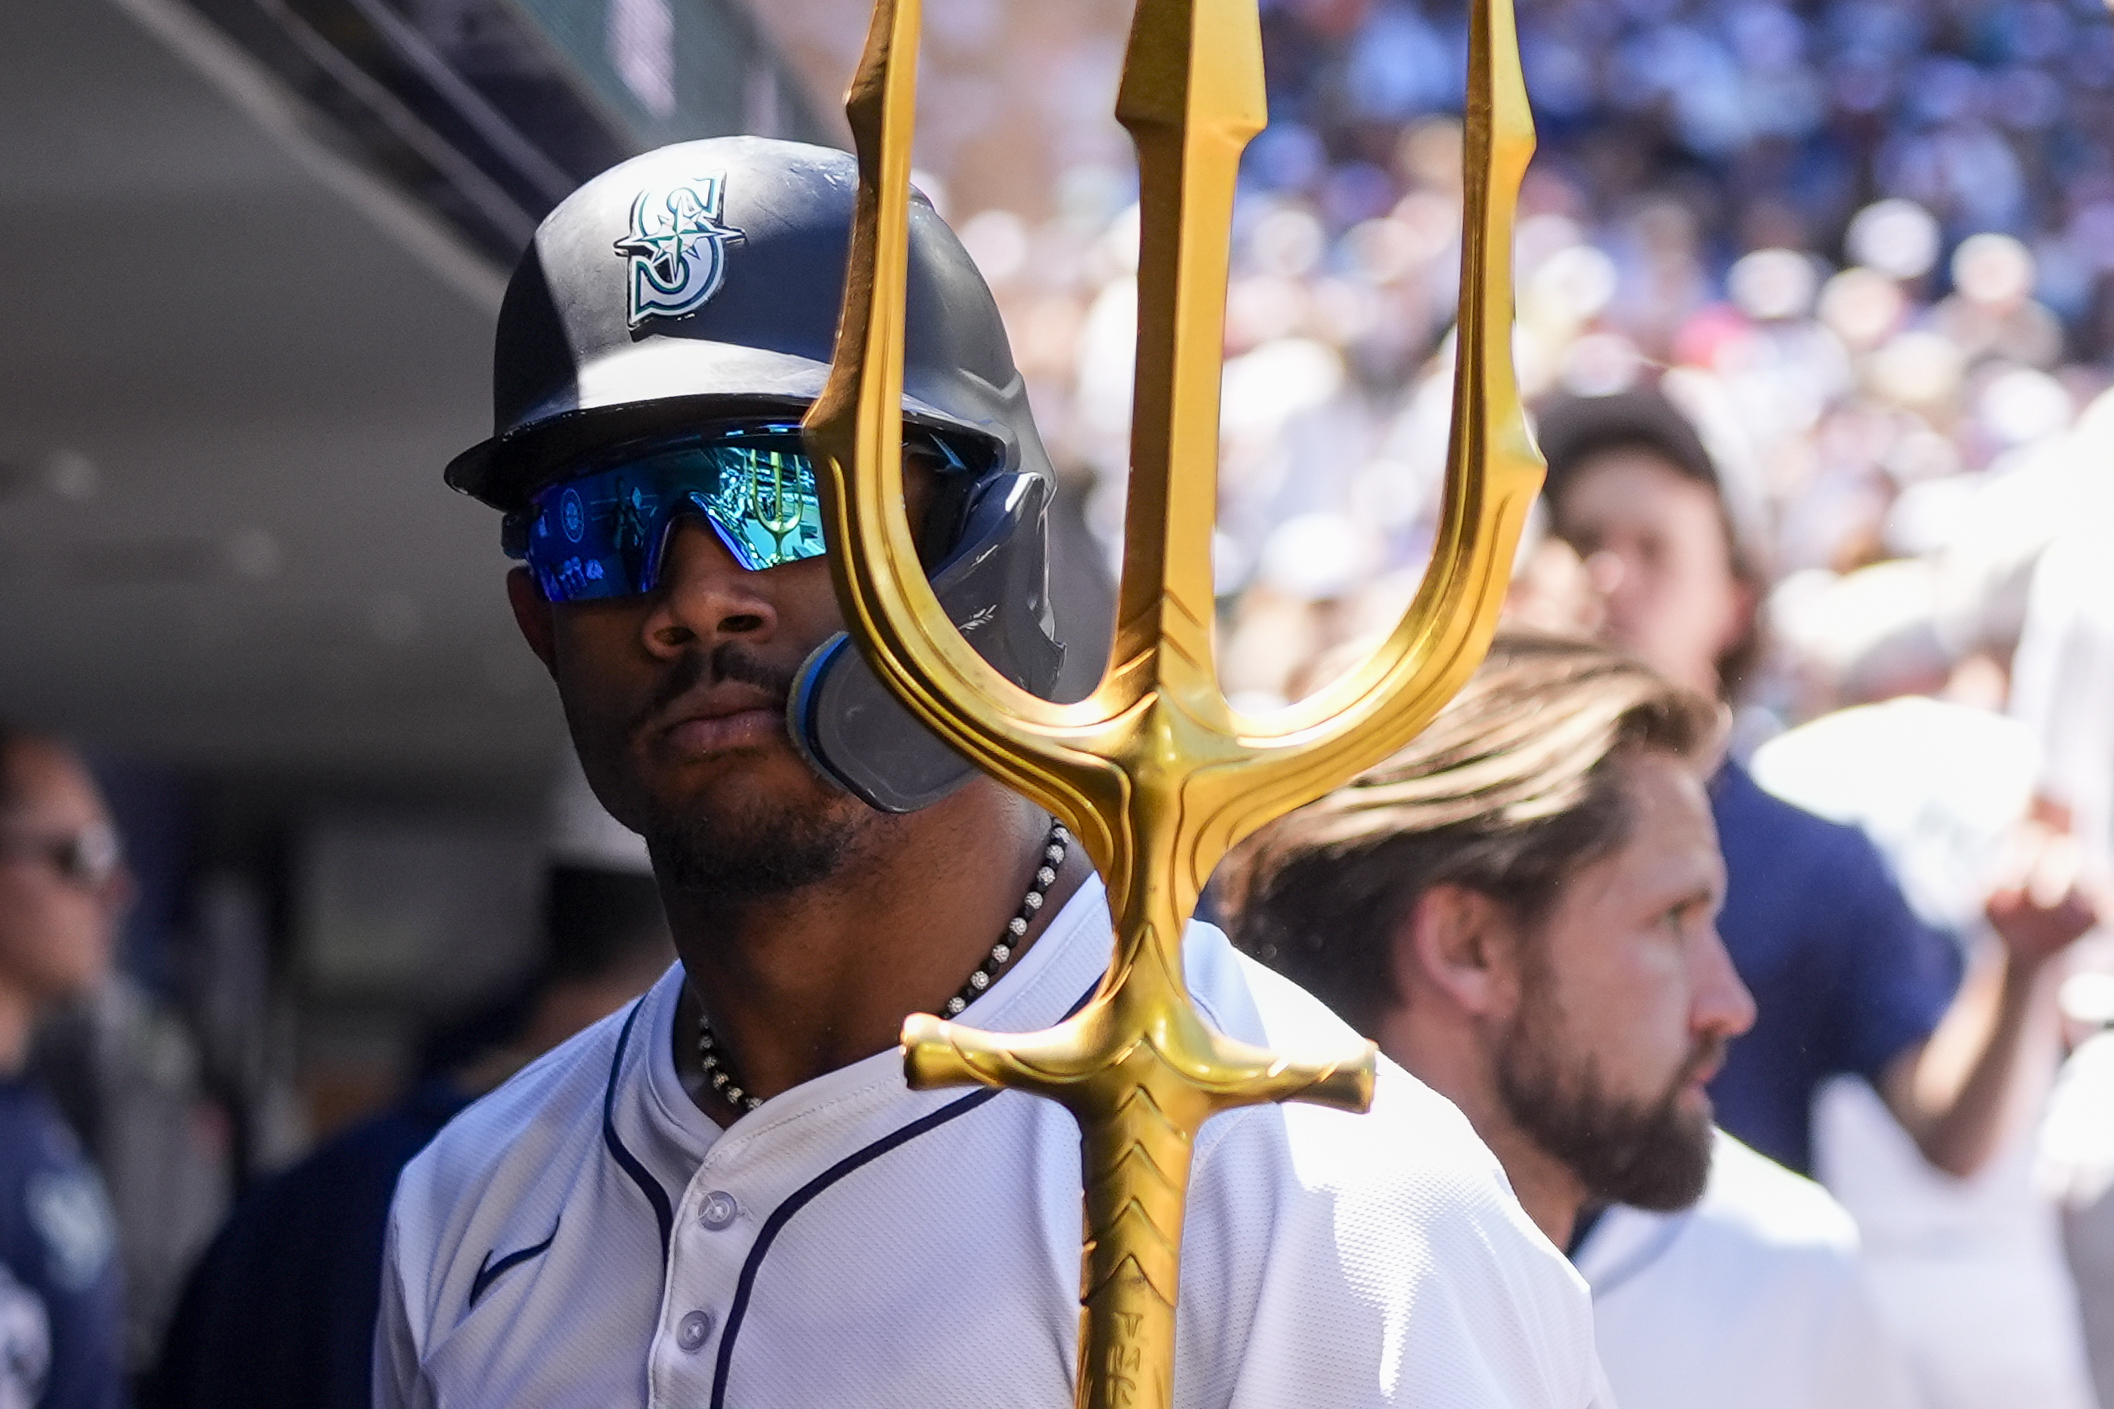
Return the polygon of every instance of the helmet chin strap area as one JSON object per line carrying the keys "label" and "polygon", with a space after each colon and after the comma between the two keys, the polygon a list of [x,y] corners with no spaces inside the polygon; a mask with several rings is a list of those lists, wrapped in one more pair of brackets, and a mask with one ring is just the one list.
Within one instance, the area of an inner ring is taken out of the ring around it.
{"label": "helmet chin strap area", "polygon": [[[956,550],[932,573],[932,588],[950,619],[982,657],[1009,680],[1045,698],[1054,690],[1064,657],[1049,599],[1046,522],[1052,486],[1044,474],[1019,473],[994,475],[976,488]],[[906,711],[873,674],[846,635],[839,633],[824,643],[805,662],[788,699],[788,733],[816,771],[878,810],[901,814],[927,807],[952,793],[976,773],[975,767]]]}

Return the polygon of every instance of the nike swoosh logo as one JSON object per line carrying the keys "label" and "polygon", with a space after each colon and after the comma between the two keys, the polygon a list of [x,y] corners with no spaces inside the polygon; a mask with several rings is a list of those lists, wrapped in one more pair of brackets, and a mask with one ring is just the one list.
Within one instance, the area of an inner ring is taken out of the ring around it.
{"label": "nike swoosh logo", "polygon": [[552,1233],[540,1243],[512,1252],[493,1262],[491,1250],[486,1253],[474,1278],[467,1305],[473,1308],[493,1283],[506,1272],[547,1252],[554,1243],[559,1223],[554,1221]]}

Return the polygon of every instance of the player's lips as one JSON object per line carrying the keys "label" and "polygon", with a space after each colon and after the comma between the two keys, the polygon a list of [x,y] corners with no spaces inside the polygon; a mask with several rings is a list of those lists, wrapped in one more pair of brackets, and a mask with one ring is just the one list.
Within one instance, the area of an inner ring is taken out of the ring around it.
{"label": "player's lips", "polygon": [[1708,1085],[1723,1068],[1725,1057],[1721,1048],[1692,1064],[1683,1090],[1700,1094],[1707,1094],[1706,1089]]}
{"label": "player's lips", "polygon": [[680,751],[689,754],[709,754],[761,743],[776,735],[783,735],[783,717],[776,711],[760,708],[751,708],[724,715],[694,717],[680,722],[665,732],[667,740]]}
{"label": "player's lips", "polygon": [[784,736],[784,706],[751,687],[715,689],[704,696],[680,701],[664,715],[666,722],[655,732],[669,745],[683,754],[705,755],[764,743]]}

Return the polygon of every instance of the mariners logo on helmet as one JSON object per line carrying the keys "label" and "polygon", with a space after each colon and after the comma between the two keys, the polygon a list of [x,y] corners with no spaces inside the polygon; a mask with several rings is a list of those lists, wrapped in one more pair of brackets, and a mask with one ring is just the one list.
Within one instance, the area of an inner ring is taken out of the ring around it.
{"label": "mariners logo on helmet", "polygon": [[690,185],[640,191],[631,205],[631,233],[614,244],[615,252],[629,262],[629,323],[633,328],[653,316],[676,317],[697,309],[717,292],[724,279],[726,246],[744,241],[745,233],[722,222],[723,177],[709,175]]}

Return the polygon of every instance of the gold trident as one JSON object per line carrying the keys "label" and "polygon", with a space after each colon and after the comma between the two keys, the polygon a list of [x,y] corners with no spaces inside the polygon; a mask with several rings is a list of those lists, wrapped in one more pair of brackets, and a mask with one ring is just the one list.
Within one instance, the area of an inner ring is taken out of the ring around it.
{"label": "gold trident", "polygon": [[929,587],[902,507],[901,420],[910,165],[920,0],[879,0],[847,105],[860,171],[845,302],[830,380],[806,421],[823,473],[822,516],[847,627],[879,677],[916,716],[989,773],[1047,807],[1073,829],[1104,878],[1116,935],[1113,965],[1079,1014],[1047,1031],[1006,1037],[913,1014],[902,1031],[909,1083],[920,1089],[969,1082],[1027,1091],[1062,1103],[1082,1126],[1085,1232],[1078,1395],[1080,1409],[1167,1409],[1171,1404],[1180,1242],[1194,1135],[1209,1116],[1243,1105],[1298,1099],[1362,1112],[1372,1099],[1373,1046],[1297,1061],[1225,1037],[1205,1023],[1184,987],[1179,942],[1202,886],[1226,850],[1263,824],[1392,754],[1422,728],[1476,667],[1494,629],[1520,530],[1541,478],[1511,369],[1511,221],[1533,141],[1510,0],[1482,0],[1472,20],[1466,124],[1466,213],[1453,418],[1443,512],[1432,564],[1402,622],[1371,659],[1324,691],[1264,719],[1232,711],[1214,677],[1210,543],[1215,508],[1223,322],[1233,198],[1240,151],[1266,121],[1257,0],[1139,0],[1116,110],[1139,149],[1141,198],[1138,352],[1130,486],[1115,643],[1098,688],[1079,704],[1047,703],[1003,679],[957,633]]}

